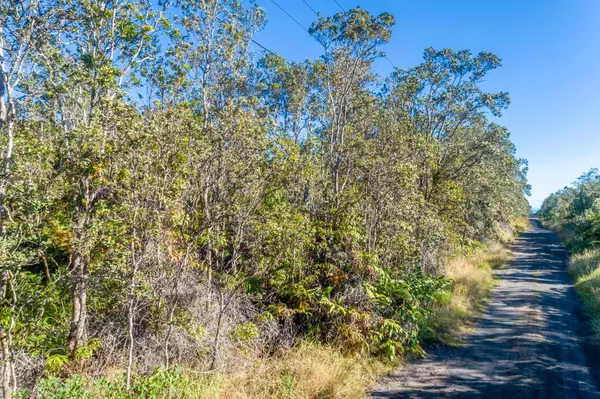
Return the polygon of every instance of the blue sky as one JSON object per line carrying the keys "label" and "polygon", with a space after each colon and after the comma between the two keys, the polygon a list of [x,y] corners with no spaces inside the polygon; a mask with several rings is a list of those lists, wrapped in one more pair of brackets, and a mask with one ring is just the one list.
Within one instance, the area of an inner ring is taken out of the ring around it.
{"label": "blue sky", "polygon": [[[376,14],[386,11],[397,17],[391,42],[382,48],[397,67],[407,68],[419,64],[425,47],[469,49],[476,53],[483,50],[493,52],[503,59],[503,67],[489,75],[484,85],[487,91],[509,91],[513,103],[498,122],[509,128],[519,156],[529,160],[529,181],[532,186],[531,205],[537,207],[548,194],[567,185],[592,167],[600,167],[600,0],[368,0],[336,0],[346,9],[359,6]],[[267,12],[267,27],[255,37],[259,43],[289,59],[298,61],[319,56],[322,49],[309,35],[270,0],[256,0]],[[316,17],[310,8],[300,0],[274,0],[307,28]],[[335,0],[305,0],[309,5],[324,16],[341,11]],[[376,63],[376,70],[383,75],[388,74],[393,67],[383,58]]]}

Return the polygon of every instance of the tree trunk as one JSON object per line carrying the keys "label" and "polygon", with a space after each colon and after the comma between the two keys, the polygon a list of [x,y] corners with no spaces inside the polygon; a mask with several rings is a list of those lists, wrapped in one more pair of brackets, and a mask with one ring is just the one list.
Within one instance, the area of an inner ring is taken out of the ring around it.
{"label": "tree trunk", "polygon": [[75,359],[76,351],[87,343],[86,318],[87,320],[87,291],[88,269],[87,259],[77,250],[73,255],[72,261],[73,285],[72,289],[73,301],[73,307],[71,319],[70,330],[67,346],[67,355],[71,360]]}
{"label": "tree trunk", "polygon": [[2,361],[3,365],[2,370],[2,389],[3,399],[10,399],[12,396],[12,390],[10,385],[11,379],[12,363],[11,358],[11,354],[9,342],[8,335],[4,326],[3,326],[0,332],[0,338],[2,349]]}
{"label": "tree trunk", "polygon": [[[13,147],[14,135],[14,130],[13,111],[10,100],[11,95],[6,78],[4,63],[0,64],[0,128],[5,129],[7,136],[7,143],[3,160],[2,181],[0,181],[0,232],[2,240],[6,240],[7,236],[6,220],[8,216],[8,212],[5,206],[6,190],[8,186]],[[0,343],[2,354],[2,389],[3,399],[10,399],[12,395],[11,383],[13,366],[12,365],[11,330],[13,322],[14,323],[12,311],[13,303],[10,312],[10,322],[11,326],[7,326],[0,322]],[[9,288],[10,270],[2,270],[0,286],[0,306],[4,307],[7,306],[6,300]],[[4,45],[2,28],[0,25],[0,59],[4,59]]]}
{"label": "tree trunk", "polygon": [[180,263],[178,269],[176,273],[174,284],[171,291],[171,298],[173,302],[169,311],[168,323],[167,333],[165,339],[164,351],[165,363],[165,368],[169,369],[170,363],[170,357],[169,348],[170,340],[173,330],[173,324],[175,313],[177,306],[179,294],[179,284],[182,273],[187,264],[188,259],[190,250],[190,246],[188,244],[184,258]]}
{"label": "tree trunk", "polygon": [[[9,333],[9,329],[2,323],[0,323],[0,342],[2,354],[2,389],[3,399],[10,399],[12,396],[12,391],[10,385],[11,379],[12,363]],[[7,306],[6,302],[6,298],[8,291],[8,281],[10,277],[8,270],[3,270],[0,285],[0,299],[2,302],[2,307]]]}
{"label": "tree trunk", "polygon": [[223,288],[222,286],[219,293],[220,295],[219,307],[219,311],[215,336],[213,344],[213,348],[209,370],[214,370],[218,359],[218,355],[222,325],[222,321],[225,308]]}
{"label": "tree trunk", "polygon": [[[128,356],[126,382],[126,390],[129,391],[131,386],[131,378],[133,362],[134,342],[134,334],[133,334],[135,311],[135,280],[138,266],[136,257],[135,248],[136,230],[134,227],[132,235],[131,248],[132,253],[131,258],[132,265],[129,288],[128,320],[128,335],[129,341]],[[135,212],[134,214],[134,221],[135,219]]]}

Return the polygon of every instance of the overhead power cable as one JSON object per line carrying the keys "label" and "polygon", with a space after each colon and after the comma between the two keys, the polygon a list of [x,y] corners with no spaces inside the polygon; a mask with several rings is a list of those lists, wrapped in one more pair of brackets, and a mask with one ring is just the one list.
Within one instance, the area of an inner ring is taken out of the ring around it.
{"label": "overhead power cable", "polygon": [[251,42],[259,46],[259,47],[273,55],[277,55],[276,53],[264,46],[255,40],[253,39],[251,39]]}
{"label": "overhead power cable", "polygon": [[387,54],[384,53],[384,57],[390,64],[393,68],[397,68],[393,62],[391,61],[387,55]]}
{"label": "overhead power cable", "polygon": [[279,57],[283,59],[287,65],[292,66],[292,63],[291,63],[284,57],[277,53],[269,49],[255,40],[251,38],[251,42],[255,44],[272,55]]}
{"label": "overhead power cable", "polygon": [[[308,33],[310,34],[309,30],[292,15],[274,0],[270,1],[275,5],[291,19],[299,26]],[[270,50],[264,46],[252,39],[252,42],[256,44],[263,49],[268,52],[274,55],[278,55],[276,53]],[[305,5],[310,8],[310,9],[315,15],[319,16],[319,13],[304,0],[302,0]],[[384,57],[387,61],[393,68],[397,68],[387,55],[384,52]],[[341,10],[345,12],[345,10],[341,4],[336,0],[333,1],[338,5]],[[286,59],[286,63],[290,64]]]}
{"label": "overhead power cable", "polygon": [[306,0],[302,0],[305,5],[317,16],[319,16],[319,13],[311,6],[310,5]]}
{"label": "overhead power cable", "polygon": [[308,32],[308,29],[303,25],[294,17],[276,2],[277,1],[272,0],[270,1],[274,4],[281,10],[298,25],[303,29]]}
{"label": "overhead power cable", "polygon": [[343,8],[342,5],[336,0],[333,1],[338,5],[341,10],[345,12],[344,6]]}

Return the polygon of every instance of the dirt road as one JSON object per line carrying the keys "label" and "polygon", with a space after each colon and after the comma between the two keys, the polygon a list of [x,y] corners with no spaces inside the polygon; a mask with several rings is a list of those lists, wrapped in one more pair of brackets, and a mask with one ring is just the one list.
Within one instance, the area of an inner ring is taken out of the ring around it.
{"label": "dirt road", "polygon": [[543,229],[538,221],[532,220],[533,228],[518,239],[513,247],[515,255],[508,267],[496,271],[499,281],[493,292],[493,297],[487,309],[477,321],[476,326],[466,339],[466,344],[459,348],[431,348],[426,358],[414,362],[385,379],[372,390],[372,398],[587,398],[600,398],[596,383],[600,366],[597,349],[590,344],[588,323],[582,317],[578,302],[566,271],[567,252],[555,234]]}

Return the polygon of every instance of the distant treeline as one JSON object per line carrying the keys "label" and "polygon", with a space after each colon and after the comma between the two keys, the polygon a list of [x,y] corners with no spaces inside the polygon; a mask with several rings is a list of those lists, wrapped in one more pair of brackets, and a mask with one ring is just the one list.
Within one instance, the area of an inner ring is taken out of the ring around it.
{"label": "distant treeline", "polygon": [[[157,367],[192,366],[202,371],[234,364],[240,353],[270,353],[301,340],[331,344],[342,350],[392,358],[405,350],[419,350],[419,320],[427,316],[427,304],[451,283],[443,277],[443,261],[462,247],[494,238],[515,218],[528,214],[526,164],[517,158],[506,128],[490,122],[487,115],[499,115],[509,102],[507,93],[484,93],[479,85],[501,62],[493,53],[426,49],[421,65],[380,77],[372,68],[390,37],[395,17],[386,13],[375,16],[360,8],[317,19],[308,31],[323,48],[322,57],[293,63],[252,43],[267,19],[262,9],[233,0],[176,0],[172,4],[146,0],[0,0],[0,119],[2,158],[0,180],[1,321],[0,326],[2,387],[5,398],[25,387],[51,396],[47,378],[83,374],[98,376],[113,368],[123,370],[123,390],[130,390],[133,376],[151,373]],[[582,229],[599,216],[597,175],[545,202],[542,216],[556,208],[550,202],[574,197],[566,212],[557,204],[558,217]],[[585,243],[598,239],[598,229],[581,235]]]}

